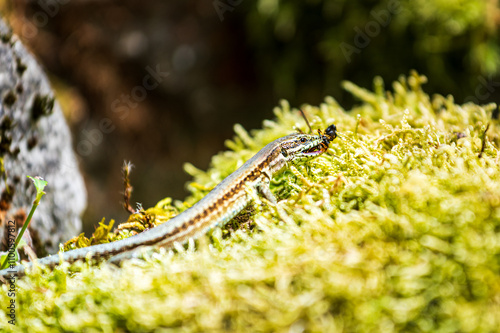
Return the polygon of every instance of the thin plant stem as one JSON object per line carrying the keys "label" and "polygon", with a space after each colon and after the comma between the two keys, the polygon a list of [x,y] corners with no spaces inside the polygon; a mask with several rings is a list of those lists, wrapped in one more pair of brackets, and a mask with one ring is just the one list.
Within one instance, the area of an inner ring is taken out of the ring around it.
{"label": "thin plant stem", "polygon": [[37,194],[30,211],[14,243],[8,250],[7,255],[6,254],[3,261],[1,264],[0,269],[5,269],[8,265],[8,260],[9,256],[8,255],[10,251],[16,251],[24,233],[28,227],[34,213],[40,202],[41,198],[45,193],[43,190],[47,183],[46,181],[39,177],[34,177],[28,176],[33,182],[37,190]]}

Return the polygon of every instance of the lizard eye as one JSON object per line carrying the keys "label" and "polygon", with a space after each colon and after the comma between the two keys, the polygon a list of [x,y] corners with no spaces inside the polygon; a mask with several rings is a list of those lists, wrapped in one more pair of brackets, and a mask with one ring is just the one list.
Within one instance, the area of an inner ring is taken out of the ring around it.
{"label": "lizard eye", "polygon": [[304,143],[308,140],[304,137],[302,137],[300,140],[301,143]]}

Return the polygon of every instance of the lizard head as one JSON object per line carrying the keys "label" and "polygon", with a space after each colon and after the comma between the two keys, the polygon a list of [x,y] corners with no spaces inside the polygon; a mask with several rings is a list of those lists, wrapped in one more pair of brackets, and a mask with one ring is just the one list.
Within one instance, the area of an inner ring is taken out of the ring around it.
{"label": "lizard head", "polygon": [[311,134],[297,133],[284,137],[280,143],[281,153],[287,161],[301,161],[310,159],[319,156],[327,150],[331,141],[333,141],[337,136],[337,130],[336,126],[332,124],[333,125],[328,126],[324,132],[318,130],[318,134]]}

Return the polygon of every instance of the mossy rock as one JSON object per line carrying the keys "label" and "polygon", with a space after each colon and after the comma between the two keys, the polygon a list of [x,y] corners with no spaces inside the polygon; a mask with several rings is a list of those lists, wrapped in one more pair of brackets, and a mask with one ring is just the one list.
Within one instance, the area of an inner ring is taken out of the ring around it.
{"label": "mossy rock", "polygon": [[79,170],[76,157],[71,145],[71,135],[60,106],[56,100],[48,79],[41,67],[5,22],[0,17],[0,197],[0,251],[7,251],[9,234],[8,227],[15,223],[18,229],[22,226],[31,208],[36,192],[26,175],[43,176],[49,183],[46,195],[39,205],[35,216],[25,234],[33,250],[39,255],[56,251],[60,242],[65,240],[81,230],[81,216],[87,204],[86,191],[82,175]]}
{"label": "mossy rock", "polygon": [[[261,203],[254,205],[245,213],[246,227],[239,229],[234,220],[225,230],[217,229],[209,236],[176,251],[162,250],[144,261],[128,261],[120,268],[105,264],[95,267],[82,262],[73,266],[77,273],[70,273],[66,264],[49,273],[36,268],[25,278],[16,281],[16,326],[9,325],[7,315],[0,311],[0,325],[3,330],[42,332],[63,331],[104,332],[189,332],[193,331],[324,332],[495,332],[500,328],[500,186],[498,122],[491,117],[497,106],[455,105],[452,97],[435,96],[431,98],[420,89],[426,78],[413,74],[394,83],[392,92],[384,89],[381,79],[376,79],[373,93],[346,82],[343,86],[361,100],[362,104],[347,113],[329,96],[321,106],[303,106],[313,127],[321,129],[334,122],[341,135],[323,156],[279,174],[272,182],[272,190],[281,200],[276,207]],[[290,133],[294,127],[306,128],[299,113],[283,101],[274,121],[264,121],[263,129],[248,133],[236,126],[238,136],[226,144],[231,150],[215,156],[207,173],[187,166],[195,180],[189,186],[193,195],[173,207],[167,199],[148,211],[159,219],[175,210],[181,211],[195,202],[227,175],[271,140]],[[5,310],[9,303],[8,286],[3,285],[0,297],[1,308]]]}

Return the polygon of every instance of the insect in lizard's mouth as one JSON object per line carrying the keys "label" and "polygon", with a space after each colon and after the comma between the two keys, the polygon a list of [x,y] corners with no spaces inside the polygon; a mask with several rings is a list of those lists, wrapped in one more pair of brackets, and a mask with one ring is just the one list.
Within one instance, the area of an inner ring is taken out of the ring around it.
{"label": "insect in lizard's mouth", "polygon": [[321,142],[321,143],[317,145],[312,147],[304,152],[303,154],[309,156],[313,156],[321,154],[326,151],[327,148],[323,142]]}

